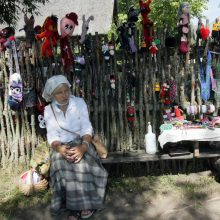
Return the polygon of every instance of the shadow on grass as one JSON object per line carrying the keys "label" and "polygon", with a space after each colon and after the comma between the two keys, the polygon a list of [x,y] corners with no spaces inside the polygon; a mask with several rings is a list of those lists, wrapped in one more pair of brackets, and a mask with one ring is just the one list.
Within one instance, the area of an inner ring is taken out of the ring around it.
{"label": "shadow on grass", "polygon": [[[216,187],[214,178],[210,177],[204,177],[184,175],[193,172],[199,172],[209,169],[207,161],[194,159],[186,161],[167,161],[159,162],[137,163],[110,165],[104,165],[110,174],[108,181],[106,193],[106,207],[102,212],[98,212],[92,219],[103,220],[123,220],[127,218],[135,220],[172,219],[201,219],[212,220],[210,212],[204,205],[205,201],[210,198],[211,191],[213,191],[212,186]],[[27,197],[22,194],[16,189],[11,194],[7,201],[0,203],[0,219],[35,220],[52,219],[49,212],[50,196],[50,191],[37,192],[37,194]],[[220,185],[218,189],[220,193]]]}
{"label": "shadow on grass", "polygon": [[11,194],[10,198],[6,201],[0,203],[0,220],[1,218],[10,219],[15,219],[14,217],[20,213],[31,208],[36,207],[34,206],[44,205],[50,202],[50,190],[47,190],[39,192],[29,196],[26,196],[19,191],[18,188],[16,188],[9,194]]}

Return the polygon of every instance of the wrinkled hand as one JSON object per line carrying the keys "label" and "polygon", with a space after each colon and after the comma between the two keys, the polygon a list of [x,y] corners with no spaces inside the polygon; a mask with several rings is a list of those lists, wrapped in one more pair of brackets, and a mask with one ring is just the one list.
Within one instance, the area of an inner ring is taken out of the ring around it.
{"label": "wrinkled hand", "polygon": [[65,156],[68,161],[70,162],[79,163],[83,157],[86,151],[84,150],[86,149],[81,146],[83,145],[78,145],[80,146],[77,146],[73,148],[66,149],[66,156]]}

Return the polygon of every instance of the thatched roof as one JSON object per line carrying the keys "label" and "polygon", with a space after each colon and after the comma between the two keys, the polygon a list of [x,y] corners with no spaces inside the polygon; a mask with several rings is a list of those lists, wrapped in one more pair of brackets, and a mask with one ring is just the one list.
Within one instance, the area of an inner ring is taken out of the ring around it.
{"label": "thatched roof", "polygon": [[[110,29],[113,17],[114,0],[50,0],[49,3],[40,6],[39,9],[40,15],[35,16],[35,25],[42,25],[46,17],[52,14],[58,16],[58,23],[67,13],[74,12],[78,14],[78,20],[79,24],[74,31],[74,35],[81,35],[82,15],[85,14],[87,20],[90,15],[94,15],[94,20],[90,22],[89,30],[88,33],[94,34],[96,31],[100,34],[106,34]],[[23,15],[22,12],[19,16],[20,18],[17,24],[16,31],[16,36],[24,36],[24,31],[17,31],[25,26],[24,25]],[[3,27],[3,25],[0,26]]]}

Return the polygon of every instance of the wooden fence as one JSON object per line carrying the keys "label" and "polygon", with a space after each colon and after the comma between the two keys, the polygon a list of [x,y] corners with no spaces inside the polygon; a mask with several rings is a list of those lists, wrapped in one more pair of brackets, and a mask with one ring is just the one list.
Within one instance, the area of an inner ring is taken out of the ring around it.
{"label": "wooden fence", "polygon": [[[35,42],[31,50],[26,48],[21,40],[19,55],[20,53],[19,63],[24,86],[24,100],[21,109],[17,111],[11,110],[7,104],[8,96],[8,90],[9,70],[7,66],[8,59],[6,54],[2,54],[0,61],[0,78],[1,82],[0,117],[1,128],[0,133],[0,158],[2,166],[7,166],[8,162],[12,165],[22,162],[28,164],[36,146],[40,141],[45,140],[45,129],[39,128],[38,115],[43,103],[41,96],[41,92],[45,82],[48,77],[55,74],[65,74],[71,82],[73,94],[84,97],[89,107],[90,117],[95,131],[101,134],[110,151],[131,151],[144,148],[144,136],[147,131],[147,122],[152,122],[153,130],[158,136],[160,126],[162,122],[162,116],[163,104],[160,99],[159,94],[155,89],[155,83],[161,84],[167,80],[173,78],[177,84],[177,95],[175,101],[184,107],[187,101],[192,104],[196,101],[201,102],[200,94],[199,90],[200,86],[198,78],[198,68],[195,54],[192,48],[191,53],[184,56],[178,54],[178,48],[165,48],[165,43],[166,33],[162,30],[156,33],[161,42],[158,46],[157,61],[151,58],[148,49],[131,54],[127,51],[122,49],[116,49],[114,55],[110,55],[109,60],[106,60],[102,51],[102,44],[108,42],[107,37],[98,35],[91,36],[91,46],[90,50],[86,49],[84,45],[80,45],[76,37],[72,38],[72,46],[75,52],[75,58],[80,55],[84,55],[85,59],[85,66],[75,62],[72,72],[64,73],[61,63],[59,47],[55,50],[56,57],[52,60],[42,60],[39,53],[40,42]],[[34,105],[28,105],[26,100],[30,93],[34,101]],[[214,55],[214,63],[219,63],[219,60]],[[137,34],[135,37],[137,45],[139,44]],[[113,45],[115,42],[114,37],[112,39]]]}

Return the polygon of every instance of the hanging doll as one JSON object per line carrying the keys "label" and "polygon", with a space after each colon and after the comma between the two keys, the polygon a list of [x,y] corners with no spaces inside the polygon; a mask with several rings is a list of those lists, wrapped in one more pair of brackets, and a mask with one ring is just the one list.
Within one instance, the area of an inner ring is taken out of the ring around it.
{"label": "hanging doll", "polygon": [[18,31],[24,30],[25,32],[26,47],[29,48],[33,47],[32,46],[32,44],[35,38],[34,28],[34,24],[35,20],[33,15],[32,14],[30,18],[28,18],[27,14],[28,13],[24,11],[26,10],[22,10],[22,11],[24,14],[24,20],[25,24],[23,28]]}
{"label": "hanging doll", "polygon": [[149,18],[148,16],[151,10],[150,9],[150,5],[152,1],[153,0],[148,0],[145,2],[142,0],[140,0],[139,3],[140,8],[141,12],[142,20],[142,25],[144,37],[146,44],[146,48],[149,48],[150,46],[150,42],[152,41],[153,37],[151,32],[152,26],[153,28],[153,23]]}
{"label": "hanging doll", "polygon": [[220,40],[220,18],[216,18],[215,23],[213,23],[212,30],[212,38],[216,41],[214,42],[219,42]]}
{"label": "hanging doll", "polygon": [[57,40],[59,39],[59,35],[57,29],[57,23],[58,19],[56,16],[52,15],[48,17],[47,17],[44,22],[41,33],[36,35],[36,39],[38,40],[43,39],[43,41],[41,49],[41,53],[42,57],[53,57],[53,47],[57,45]]}
{"label": "hanging doll", "polygon": [[6,49],[5,45],[6,39],[4,32],[4,30],[1,30],[0,33],[0,52],[4,52]]}
{"label": "hanging doll", "polygon": [[12,110],[18,110],[20,108],[20,104],[22,101],[22,88],[23,90],[21,75],[18,73],[14,73],[10,75],[9,82],[9,94],[8,103]]}
{"label": "hanging doll", "polygon": [[129,123],[133,123],[135,121],[135,117],[136,111],[134,105],[134,101],[131,101],[131,103],[127,108],[127,119]]}
{"label": "hanging doll", "polygon": [[182,54],[186,54],[189,50],[188,41],[187,37],[189,32],[189,21],[190,23],[189,16],[189,9],[190,7],[188,2],[181,2],[179,8],[178,12],[179,18],[179,32],[181,37],[180,38],[180,42],[179,49]]}
{"label": "hanging doll", "polygon": [[115,86],[116,79],[115,75],[110,75],[110,86],[112,90],[115,90],[116,87]]}
{"label": "hanging doll", "polygon": [[1,48],[2,46],[2,51],[5,51],[7,47],[8,48],[11,48],[12,46],[12,41],[16,41],[15,43],[17,44],[14,46],[18,46],[18,41],[15,39],[14,34],[15,36],[15,32],[14,28],[10,27],[4,27],[6,28],[2,29],[2,44]]}
{"label": "hanging doll", "polygon": [[82,22],[82,29],[81,33],[80,40],[79,39],[80,44],[84,44],[86,49],[87,49],[87,51],[91,52],[91,40],[89,35],[87,35],[87,33],[89,29],[89,25],[90,21],[93,21],[94,20],[94,16],[91,15],[86,21],[85,16],[84,14],[82,17],[83,24]]}
{"label": "hanging doll", "polygon": [[156,63],[156,54],[158,50],[158,49],[155,42],[153,41],[152,40],[152,44],[149,48],[149,51],[150,49],[152,60],[153,58]]}
{"label": "hanging doll", "polygon": [[68,14],[67,13],[65,17],[61,19],[60,24],[60,33],[61,31],[60,42],[61,53],[63,68],[64,66],[64,71],[69,71],[73,63],[73,56],[71,48],[69,41],[69,39],[72,35],[76,25],[78,25],[78,17],[76,13],[72,12]]}

